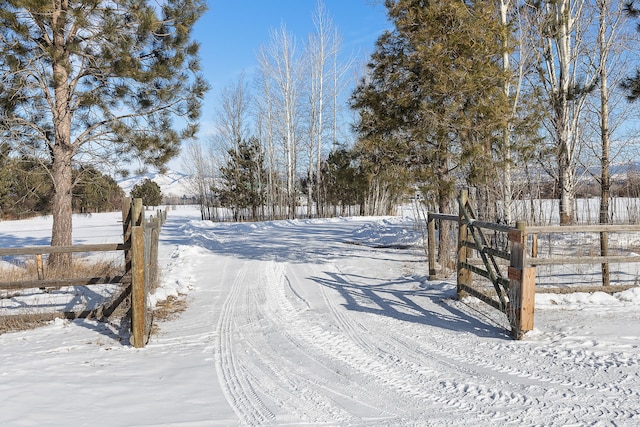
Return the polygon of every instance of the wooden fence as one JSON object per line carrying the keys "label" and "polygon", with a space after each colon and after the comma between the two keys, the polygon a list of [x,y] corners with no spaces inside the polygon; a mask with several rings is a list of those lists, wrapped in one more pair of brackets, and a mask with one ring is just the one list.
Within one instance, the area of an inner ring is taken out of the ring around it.
{"label": "wooden fence", "polygon": [[[429,274],[431,281],[437,277],[437,250],[440,234],[436,240],[436,221],[447,221],[457,225],[456,273],[458,299],[469,294],[505,313],[510,323],[512,336],[518,340],[528,331],[534,328],[535,292],[548,292],[549,289],[536,289],[536,266],[547,265],[587,264],[602,266],[603,285],[596,287],[576,287],[564,288],[558,292],[597,291],[611,292],[624,290],[636,285],[622,286],[610,286],[608,276],[610,262],[633,263],[640,261],[640,256],[617,255],[611,257],[606,243],[601,246],[601,256],[556,256],[545,258],[538,258],[538,235],[545,233],[599,233],[602,242],[608,242],[607,233],[640,232],[640,226],[614,225],[570,226],[559,226],[549,227],[529,226],[523,221],[517,221],[515,227],[500,224],[477,221],[468,199],[468,192],[462,191],[458,199],[459,214],[455,215],[435,213],[427,213]],[[484,281],[489,280],[493,286],[495,293],[473,286],[473,275],[480,276]],[[496,239],[497,234],[503,235],[505,239]]]}
{"label": "wooden fence", "polygon": [[[159,232],[166,219],[166,211],[157,210],[157,216],[145,220],[142,200],[127,198],[123,204],[122,216],[123,222],[123,241],[116,243],[61,246],[37,246],[17,248],[0,248],[0,256],[34,256],[38,279],[7,282],[0,282],[0,290],[13,290],[39,288],[44,289],[55,289],[70,286],[86,286],[100,284],[123,284],[119,294],[109,302],[95,309],[76,312],[61,312],[30,314],[31,319],[45,320],[61,317],[73,319],[78,318],[88,318],[107,319],[130,295],[131,305],[130,313],[131,323],[131,344],[137,347],[144,347],[148,339],[152,320],[151,312],[147,303],[148,294],[157,286],[158,274],[158,250]],[[123,251],[124,257],[123,274],[80,278],[46,279],[42,256],[54,253],[112,252],[113,251]]]}

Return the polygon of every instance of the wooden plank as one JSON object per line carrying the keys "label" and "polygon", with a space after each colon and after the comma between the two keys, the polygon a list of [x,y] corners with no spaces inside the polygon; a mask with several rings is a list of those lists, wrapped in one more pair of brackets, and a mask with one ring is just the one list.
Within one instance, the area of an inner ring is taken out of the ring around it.
{"label": "wooden plank", "polygon": [[131,216],[132,226],[139,226],[143,225],[144,221],[144,209],[143,204],[141,198],[134,198],[133,201],[131,211]]}
{"label": "wooden plank", "polygon": [[[481,276],[493,282],[491,276],[491,274],[487,271],[483,269],[468,263],[462,263],[461,261],[459,268],[462,268],[470,270],[471,272]],[[482,265],[484,266],[484,262]]]}
{"label": "wooden plank", "polygon": [[27,289],[34,288],[52,288],[57,289],[69,286],[85,286],[97,284],[109,284],[124,283],[126,280],[126,276],[122,275],[117,275],[115,276],[84,278],[55,279],[39,280],[30,280],[7,282],[0,282],[0,289],[3,290]]}
{"label": "wooden plank", "polygon": [[513,227],[507,225],[487,222],[472,219],[468,221],[468,225],[479,228],[492,230],[495,231],[507,233],[513,229]]}
{"label": "wooden plank", "polygon": [[36,265],[38,280],[43,280],[45,279],[44,272],[44,267],[42,254],[36,254],[35,257],[36,261]]}
{"label": "wooden plank", "polygon": [[449,221],[456,222],[458,221],[458,217],[457,215],[438,213],[428,213],[429,217],[436,219]]}
{"label": "wooden plank", "polygon": [[579,225],[557,226],[527,226],[527,233],[531,234],[542,233],[574,233],[578,232],[583,233],[614,232],[640,232],[640,225],[629,225],[599,224],[595,224],[593,225]]}
{"label": "wooden plank", "polygon": [[471,241],[466,241],[461,243],[470,249],[477,250],[478,252],[487,254],[494,257],[500,258],[506,260],[510,260],[510,253],[496,249],[492,247],[486,246],[481,249],[477,247],[476,243]]}
{"label": "wooden plank", "polygon": [[[101,319],[108,318],[115,310],[113,304],[109,305],[105,304],[89,310],[75,311],[56,311],[36,313],[15,314],[3,315],[0,318],[7,323],[16,323],[24,319],[35,322],[43,322],[58,319],[66,319],[70,320],[90,318],[91,319]],[[127,291],[126,288],[118,298],[119,300],[118,305],[125,299],[122,296],[126,297]]]}
{"label": "wooden plank", "polygon": [[475,289],[472,287],[464,285],[461,285],[460,288],[461,291],[472,296],[481,300],[482,301],[498,310],[501,310],[501,306],[500,302],[495,300],[488,295]]}
{"label": "wooden plank", "polygon": [[468,190],[461,190],[458,200],[459,204],[458,229],[457,270],[457,296],[460,300],[464,295],[463,288],[470,288],[472,283],[472,274],[471,270],[464,267],[471,250],[466,246],[466,242],[469,238],[465,215],[463,208],[466,204],[468,200]]}
{"label": "wooden plank", "polygon": [[[524,221],[517,221],[516,225],[517,229],[509,232],[509,236],[511,251],[510,265],[508,271],[508,276],[510,281],[509,290],[509,304],[507,308],[506,313],[510,323],[512,336],[517,339],[521,339],[523,334],[522,323],[523,306],[531,302],[526,294],[529,290],[526,281],[529,277],[525,271],[526,249],[527,237],[526,224]],[[535,285],[535,267],[527,267],[533,270],[533,285]],[[533,308],[525,308],[525,313]]]}
{"label": "wooden plank", "polygon": [[31,255],[45,254],[62,253],[96,252],[115,251],[125,250],[129,248],[123,243],[107,243],[105,244],[73,245],[74,246],[34,246],[18,248],[0,248],[0,256]]}
{"label": "wooden plank", "polygon": [[527,259],[527,264],[532,266],[543,265],[555,265],[578,264],[601,264],[605,262],[614,263],[635,263],[640,262],[640,256],[634,255],[636,256],[595,256],[573,257],[569,256],[548,258],[531,258]]}
{"label": "wooden plank", "polygon": [[148,292],[154,291],[158,286],[159,269],[158,264],[159,242],[159,236],[161,228],[161,222],[160,217],[155,217],[154,222],[158,225],[151,232],[151,244],[149,249],[150,253],[150,258],[149,273],[151,289]]}
{"label": "wooden plank", "polygon": [[130,251],[131,245],[131,237],[132,217],[132,202],[130,197],[128,197],[123,200],[122,212],[123,228],[123,241],[126,246],[127,244],[127,249],[124,250],[124,261],[125,271],[130,271],[131,267],[131,255]]}
{"label": "wooden plank", "polygon": [[103,313],[102,313],[104,318],[109,318],[115,311],[126,299],[131,293],[131,286],[127,285],[116,298],[112,299],[112,301],[104,306]]}
{"label": "wooden plank", "polygon": [[582,293],[602,292],[611,294],[638,287],[638,285],[611,285],[605,286],[601,285],[587,286],[564,287],[560,288],[556,287],[552,287],[536,288],[536,293],[546,294],[547,293],[559,294]]}
{"label": "wooden plank", "polygon": [[508,267],[508,279],[518,281],[522,280],[522,269],[517,268],[513,267],[509,266],[511,267]]}

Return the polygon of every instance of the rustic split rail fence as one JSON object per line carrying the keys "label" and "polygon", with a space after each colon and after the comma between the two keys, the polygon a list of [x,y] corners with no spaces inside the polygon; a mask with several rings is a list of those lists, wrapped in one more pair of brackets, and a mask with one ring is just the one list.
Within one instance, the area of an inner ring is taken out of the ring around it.
{"label": "rustic split rail fence", "polygon": [[[85,286],[101,284],[122,284],[121,289],[117,296],[99,307],[78,312],[55,312],[29,313],[29,319],[47,320],[60,317],[72,319],[79,318],[87,318],[108,319],[124,301],[130,300],[131,344],[137,347],[145,347],[150,332],[152,317],[147,301],[149,293],[157,286],[158,276],[158,245],[160,229],[166,220],[166,211],[157,210],[157,216],[145,220],[142,199],[133,199],[127,198],[123,204],[122,216],[123,232],[123,241],[115,243],[62,246],[36,246],[17,248],[0,248],[0,256],[34,256],[38,279],[7,282],[0,282],[0,291],[32,289],[57,289],[70,286]],[[124,259],[122,272],[114,275],[79,278],[45,278],[43,255],[58,253],[112,252],[121,250]],[[10,315],[17,318],[22,315]]]}
{"label": "rustic split rail fence", "polygon": [[[467,295],[473,296],[506,314],[510,324],[512,337],[520,340],[526,332],[532,330],[534,325],[535,292],[618,292],[637,286],[638,277],[632,285],[611,285],[609,263],[640,263],[640,255],[609,255],[608,239],[609,233],[640,233],[640,225],[588,225],[566,226],[529,226],[523,221],[517,221],[515,227],[502,224],[478,221],[469,202],[467,191],[462,191],[458,199],[459,215],[427,213],[429,274],[431,281],[437,277],[438,248],[441,239],[450,238],[436,233],[436,222],[446,221],[457,225],[457,243],[456,258],[457,294],[459,299]],[[552,289],[548,287],[536,288],[537,266],[565,265],[601,265],[602,286],[575,286]],[[569,255],[540,258],[538,247],[540,233],[550,235],[561,233],[578,233],[598,236],[600,243],[600,256]],[[476,275],[483,279],[484,286],[473,286]],[[486,286],[488,280],[492,286]]]}

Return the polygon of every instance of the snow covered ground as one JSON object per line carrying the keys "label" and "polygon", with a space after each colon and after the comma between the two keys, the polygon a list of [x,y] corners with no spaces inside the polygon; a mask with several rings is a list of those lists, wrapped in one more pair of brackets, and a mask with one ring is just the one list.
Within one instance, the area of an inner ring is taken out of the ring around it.
{"label": "snow covered ground", "polygon": [[[521,341],[512,341],[502,327],[507,321],[485,306],[470,301],[456,302],[454,281],[428,281],[423,250],[413,245],[422,238],[410,218],[401,217],[282,221],[251,224],[200,222],[197,209],[170,210],[161,238],[162,287],[153,300],[183,292],[189,307],[175,319],[161,323],[145,349],[132,348],[113,326],[89,321],[57,321],[39,329],[0,335],[0,426],[237,426],[241,425],[310,426],[353,426],[640,425],[640,292],[638,288],[615,294],[537,295],[536,300],[536,328]],[[116,242],[120,235],[119,214],[97,214],[74,219],[76,243]],[[30,221],[0,222],[0,246],[47,244],[51,218],[38,218]]]}

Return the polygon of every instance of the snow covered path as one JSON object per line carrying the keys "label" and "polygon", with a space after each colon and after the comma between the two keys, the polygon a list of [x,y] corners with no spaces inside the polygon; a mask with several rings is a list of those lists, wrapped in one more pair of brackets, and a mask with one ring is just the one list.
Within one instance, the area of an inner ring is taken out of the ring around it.
{"label": "snow covered path", "polygon": [[[637,332],[614,342],[579,335],[581,329],[598,325],[589,317],[575,316],[576,329],[534,335],[526,342],[513,342],[501,328],[463,304],[451,300],[455,292],[449,283],[427,283],[423,254],[419,250],[372,248],[384,235],[401,236],[411,224],[369,218],[364,220],[286,221],[255,225],[194,223],[180,230],[211,254],[199,260],[211,274],[211,284],[220,291],[211,311],[216,319],[215,367],[222,390],[242,425],[320,425],[494,425],[503,423],[560,425],[609,422],[632,425],[640,422],[640,382]],[[559,313],[551,311],[548,316],[550,320]]]}
{"label": "snow covered path", "polygon": [[403,247],[419,237],[408,219],[381,218],[281,221],[257,224],[224,224],[190,220],[188,213],[172,210],[162,234],[163,289],[158,294],[187,291],[188,309],[176,319],[163,323],[144,350],[122,345],[108,327],[85,321],[56,323],[38,330],[0,335],[0,424],[9,426],[56,425],[157,426],[315,425],[356,426],[640,425],[640,318],[637,293],[604,305],[591,301],[558,305],[545,300],[536,314],[536,330],[521,341],[512,341],[489,309],[452,300],[456,291],[450,282],[427,282],[424,255],[418,247]]}

